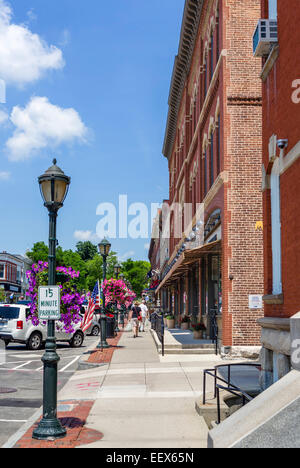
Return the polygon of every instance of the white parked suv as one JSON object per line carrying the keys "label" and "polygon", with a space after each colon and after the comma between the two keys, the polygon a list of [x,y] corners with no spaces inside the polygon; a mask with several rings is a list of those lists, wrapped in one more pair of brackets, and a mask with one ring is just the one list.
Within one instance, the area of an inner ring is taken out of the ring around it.
{"label": "white parked suv", "polygon": [[[14,304],[8,305],[4,304],[0,304],[0,338],[4,341],[6,346],[12,342],[25,344],[29,350],[37,350],[41,349],[47,337],[47,325],[40,325],[36,327],[32,325],[31,321],[27,321],[30,311],[28,305],[22,304]],[[56,341],[69,342],[70,346],[76,348],[80,348],[83,344],[85,336],[79,324],[74,327],[76,332],[72,335],[68,334],[62,331],[56,331]]]}

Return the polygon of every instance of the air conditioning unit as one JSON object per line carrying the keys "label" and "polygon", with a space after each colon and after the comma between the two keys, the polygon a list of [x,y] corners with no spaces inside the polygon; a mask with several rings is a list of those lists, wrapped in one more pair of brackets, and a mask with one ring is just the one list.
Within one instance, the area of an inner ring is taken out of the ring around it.
{"label": "air conditioning unit", "polygon": [[277,20],[261,19],[258,23],[256,30],[253,37],[253,51],[255,57],[264,57],[269,55],[271,49],[274,44],[278,43],[278,29]]}

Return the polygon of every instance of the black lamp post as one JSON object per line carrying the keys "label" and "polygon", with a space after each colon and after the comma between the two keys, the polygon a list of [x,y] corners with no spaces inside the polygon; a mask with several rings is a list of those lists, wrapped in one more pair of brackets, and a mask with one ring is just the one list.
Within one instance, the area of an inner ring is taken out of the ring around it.
{"label": "black lamp post", "polygon": [[[99,344],[97,348],[99,349],[108,348],[110,347],[107,341],[107,331],[106,327],[107,319],[105,312],[105,298],[104,289],[102,286],[102,307],[100,319],[101,329],[101,339]],[[98,246],[99,252],[103,259],[103,283],[106,278],[107,264],[107,258],[111,249],[111,245],[107,239],[103,239],[101,243]]]}
{"label": "black lamp post", "polygon": [[114,271],[116,278],[117,279],[118,279],[121,271],[121,267],[122,269],[121,265],[118,264],[114,266]]}
{"label": "black lamp post", "polygon": [[[33,433],[33,438],[38,440],[55,439],[66,437],[66,431],[57,418],[57,373],[58,363],[60,359],[56,351],[55,324],[55,320],[49,320],[45,352],[42,361],[44,365],[43,394],[43,418]],[[57,165],[57,161],[54,158],[52,166],[38,179],[43,200],[45,206],[49,212],[49,255],[48,286],[56,286],[56,248],[57,244],[56,235],[56,225],[58,210],[62,207],[68,192],[68,189],[71,181]]]}
{"label": "black lamp post", "polygon": [[[116,305],[115,309],[115,313],[114,311],[116,325],[115,328],[116,333],[119,333],[120,331],[119,326],[118,328],[119,320],[119,311]],[[114,272],[117,280],[119,278],[121,271],[122,268],[120,264],[116,264],[114,267]]]}

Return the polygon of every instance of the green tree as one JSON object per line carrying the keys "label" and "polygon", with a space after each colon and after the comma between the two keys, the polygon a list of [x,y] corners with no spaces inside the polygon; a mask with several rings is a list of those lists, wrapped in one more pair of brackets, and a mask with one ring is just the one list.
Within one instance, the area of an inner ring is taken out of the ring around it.
{"label": "green tree", "polygon": [[35,264],[39,261],[47,262],[48,260],[49,250],[47,245],[43,242],[39,242],[35,243],[32,250],[26,253],[26,254]]}
{"label": "green tree", "polygon": [[[101,282],[103,278],[103,260],[102,256],[97,254],[94,258],[86,263],[87,272],[86,281],[86,286],[91,292],[95,285],[98,280]],[[110,252],[110,253],[107,259],[107,279],[111,279],[114,275],[114,266],[118,263],[117,256],[115,252]]]}
{"label": "green tree", "polygon": [[87,242],[78,242],[76,245],[76,252],[79,254],[83,261],[88,261],[93,259],[97,254],[97,246],[96,246],[89,241],[85,241]]}
{"label": "green tree", "polygon": [[5,302],[6,298],[5,293],[3,289],[0,289],[0,303],[3,302]]}
{"label": "green tree", "polygon": [[138,295],[136,296],[141,296],[142,291],[148,286],[149,280],[147,277],[147,274],[151,268],[150,263],[145,261],[133,261],[132,259],[128,259],[127,261],[122,263],[122,272],[127,280],[131,283],[133,291]]}

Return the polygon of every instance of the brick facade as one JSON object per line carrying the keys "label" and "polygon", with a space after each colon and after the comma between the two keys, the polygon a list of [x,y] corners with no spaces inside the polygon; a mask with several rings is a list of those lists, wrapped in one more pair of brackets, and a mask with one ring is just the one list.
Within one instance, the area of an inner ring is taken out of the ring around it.
{"label": "brick facade", "polygon": [[[168,289],[173,292],[175,301],[170,300],[168,306],[175,309],[175,314],[192,313],[197,310],[198,320],[206,315],[213,302],[221,315],[218,320],[222,330],[222,346],[259,346],[260,329],[256,322],[263,314],[263,310],[249,310],[249,294],[263,295],[263,232],[255,227],[262,222],[261,164],[262,152],[262,122],[260,64],[252,55],[252,35],[261,13],[261,0],[244,0],[237,2],[233,0],[186,0],[179,50],[173,73],[169,103],[170,107],[163,153],[169,159],[170,183],[170,203],[191,203],[193,220],[191,226],[195,230],[198,219],[197,204],[204,203],[204,224],[209,227],[212,218],[217,221],[212,230],[206,232],[204,243],[208,245],[214,239],[218,250],[212,250],[210,255],[203,254],[200,244],[186,243],[187,231],[179,238],[174,238],[174,222],[171,217],[170,259],[168,268],[162,272],[161,290]],[[207,269],[216,269],[217,257],[220,264],[222,299],[217,305],[217,280],[206,289],[204,276],[208,274]],[[186,264],[182,248],[193,253],[193,248],[198,247],[199,257],[192,263]],[[198,283],[191,289],[194,274]],[[220,211],[220,217],[213,216]]]}
{"label": "brick facade", "polygon": [[[300,50],[300,31],[298,26],[300,15],[298,0],[290,0],[288,9],[282,1],[278,1],[278,34],[279,54],[272,68],[263,83],[263,113],[264,117],[263,134],[263,163],[266,173],[270,175],[272,170],[272,165],[269,161],[269,142],[272,135],[276,135],[278,139],[288,139],[288,146],[285,151],[284,160],[288,155],[300,142],[299,126],[300,122],[300,93],[295,91],[300,88],[300,70],[299,61],[295,60],[295,51]],[[300,286],[299,282],[300,272],[300,219],[297,214],[299,210],[300,190],[299,180],[300,174],[300,162],[298,157],[292,165],[280,175],[282,264],[282,277],[283,297],[282,304],[273,304],[267,303],[265,307],[267,317],[290,317],[300,311]],[[265,295],[272,295],[272,247],[271,224],[271,199],[270,190],[266,189],[264,193],[264,209],[265,229],[264,233],[265,255]],[[267,2],[263,1],[263,17],[268,17]],[[280,151],[277,147],[277,156],[279,157]],[[293,87],[293,83],[298,81],[297,86]]]}

